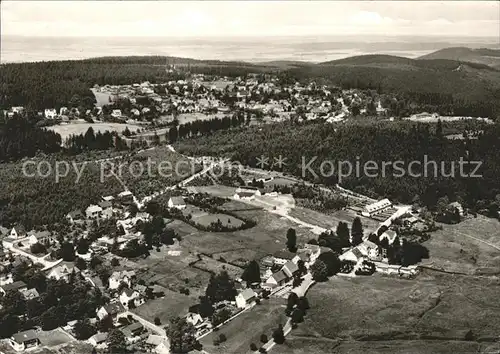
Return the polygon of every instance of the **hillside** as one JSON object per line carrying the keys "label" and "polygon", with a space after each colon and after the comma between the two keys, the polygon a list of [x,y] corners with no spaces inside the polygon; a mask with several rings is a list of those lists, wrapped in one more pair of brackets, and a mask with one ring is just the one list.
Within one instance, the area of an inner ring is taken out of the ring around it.
{"label": "hillside", "polygon": [[384,92],[407,93],[429,93],[452,97],[460,100],[489,102],[499,106],[500,88],[500,71],[482,64],[457,62],[452,60],[419,60],[387,55],[363,55],[321,63],[315,66],[289,70],[289,74],[299,79],[313,78],[321,83],[338,85],[344,88],[372,88]]}
{"label": "hillside", "polygon": [[500,49],[491,49],[485,48],[473,49],[465,47],[452,47],[448,48],[445,48],[429,54],[423,56],[418,59],[445,59],[466,62],[476,63],[488,65],[495,68],[500,69]]}

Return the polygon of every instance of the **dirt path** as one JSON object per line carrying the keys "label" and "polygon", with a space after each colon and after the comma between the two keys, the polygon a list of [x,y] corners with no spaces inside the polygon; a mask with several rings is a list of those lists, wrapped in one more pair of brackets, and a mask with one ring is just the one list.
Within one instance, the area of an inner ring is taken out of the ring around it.
{"label": "dirt path", "polygon": [[500,246],[498,246],[489,242],[483,240],[466,234],[458,231],[454,231],[458,234],[462,236],[470,238],[485,244],[496,249],[500,251]]}

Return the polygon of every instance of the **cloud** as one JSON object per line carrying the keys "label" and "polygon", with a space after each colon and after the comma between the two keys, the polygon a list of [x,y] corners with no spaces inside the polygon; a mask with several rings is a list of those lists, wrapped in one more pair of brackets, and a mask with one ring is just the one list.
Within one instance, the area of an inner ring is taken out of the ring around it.
{"label": "cloud", "polygon": [[1,1],[1,23],[3,35],[54,36],[194,36],[202,37],[215,36],[335,35],[356,34],[460,35],[500,36],[500,2],[476,1],[442,2],[427,1],[245,1],[125,1],[25,1]]}
{"label": "cloud", "polygon": [[365,11],[361,11],[350,17],[350,22],[354,24],[369,25],[391,24],[394,21],[390,18],[386,17],[382,17],[379,13],[375,12]]}

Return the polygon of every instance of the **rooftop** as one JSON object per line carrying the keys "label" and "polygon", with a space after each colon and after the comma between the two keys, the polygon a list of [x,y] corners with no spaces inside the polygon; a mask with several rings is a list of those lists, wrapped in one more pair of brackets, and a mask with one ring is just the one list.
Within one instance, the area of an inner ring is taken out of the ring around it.
{"label": "rooftop", "polygon": [[255,297],[255,293],[252,289],[248,288],[237,294],[240,296],[246,301],[254,297]]}
{"label": "rooftop", "polygon": [[25,342],[33,340],[38,338],[38,335],[36,331],[32,329],[26,331],[17,333],[12,336],[12,338],[16,343],[21,344]]}

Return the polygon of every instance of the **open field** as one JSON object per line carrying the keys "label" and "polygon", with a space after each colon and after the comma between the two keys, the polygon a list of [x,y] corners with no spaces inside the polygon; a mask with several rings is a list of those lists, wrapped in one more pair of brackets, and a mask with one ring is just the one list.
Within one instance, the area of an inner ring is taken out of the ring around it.
{"label": "open field", "polygon": [[228,227],[240,227],[244,222],[227,214],[215,213],[217,214],[208,214],[197,217],[193,219],[195,222],[200,224],[204,226],[209,226],[214,223],[220,220],[223,226]]}
{"label": "open field", "polygon": [[162,324],[167,325],[170,319],[187,314],[188,307],[194,304],[192,298],[182,294],[167,290],[164,297],[148,301],[144,304],[131,311],[154,324],[154,317],[159,317]]}
{"label": "open field", "polygon": [[101,107],[105,105],[109,105],[110,103],[110,99],[114,98],[113,97],[113,95],[107,92],[102,92],[92,88],[91,90],[94,95],[96,99],[96,105],[97,107]]}
{"label": "open field", "polygon": [[[223,265],[233,277],[241,277],[241,267],[251,260],[258,259],[285,248],[287,229],[296,226],[288,220],[262,210],[237,201],[226,202],[223,207],[228,209],[243,217],[255,220],[258,224],[251,229],[218,233],[201,231],[179,220],[174,220],[168,226],[181,236],[180,246],[172,246],[167,249],[180,251],[178,256],[169,255],[166,247],[162,247],[160,252],[152,251],[151,256],[146,259],[137,259],[132,262],[131,269],[141,269],[139,277],[148,284],[155,282],[176,292],[185,287],[190,289],[191,305],[195,303],[198,296],[204,292],[211,272],[221,272]],[[298,243],[305,243],[315,236],[308,229],[296,228]],[[226,263],[232,263],[240,266],[236,267]]]}
{"label": "open field", "polygon": [[498,328],[500,324],[500,303],[496,295],[500,289],[500,281],[495,278],[477,278],[465,276],[453,276],[425,270],[414,281],[380,276],[349,278],[335,277],[324,283],[316,284],[308,294],[310,305],[305,322],[292,332],[294,336],[308,336],[348,340],[378,341],[389,340],[465,340],[465,336],[470,329],[474,338],[486,342],[494,342],[498,337]]}
{"label": "open field", "polygon": [[177,118],[178,118],[179,124],[184,124],[199,120],[208,120],[216,118],[222,118],[226,115],[220,113],[216,114],[195,113],[181,113],[183,114],[179,114]]}
{"label": "open field", "polygon": [[335,230],[340,221],[346,222],[351,225],[355,217],[359,216],[362,222],[364,228],[365,234],[367,234],[377,229],[379,224],[377,221],[358,215],[353,211],[348,209],[344,210],[335,211],[329,214],[326,214],[309,209],[300,207],[294,207],[289,213],[290,216],[295,217],[306,222],[326,228],[332,228]]}
{"label": "open field", "polygon": [[99,132],[103,133],[106,131],[114,132],[113,131],[121,132],[128,128],[132,132],[142,128],[141,126],[131,124],[109,123],[99,123],[77,122],[72,122],[68,124],[63,124],[52,126],[46,127],[61,135],[62,141],[66,139],[71,135],[76,135],[85,134],[91,126],[95,133]]}
{"label": "open field", "polygon": [[39,334],[39,338],[42,345],[46,346],[51,347],[66,343],[73,341],[73,340],[68,334],[63,331],[59,329],[53,329],[55,330],[47,331],[41,331]]}
{"label": "open field", "polygon": [[345,341],[329,340],[322,338],[297,337],[292,334],[289,336],[284,344],[276,347],[272,350],[284,354],[342,354],[346,353],[355,354],[363,354],[367,353],[376,354],[420,354],[439,353],[443,354],[474,353],[487,353],[490,351],[484,351],[480,348],[486,349],[489,347],[476,342],[458,341],[434,341],[418,340],[362,341]]}
{"label": "open field", "polygon": [[214,213],[216,214],[209,213],[195,206],[191,205],[187,205],[186,209],[183,210],[183,214],[187,215],[191,214],[193,221],[203,226],[207,227],[216,222],[217,222],[219,219],[223,226],[230,227],[240,227],[243,223],[243,221],[229,215],[220,213]]}
{"label": "open field", "polygon": [[[254,343],[259,347],[261,346],[260,338],[261,334],[266,334],[270,339],[272,336],[272,332],[280,323],[284,325],[287,319],[285,315],[285,300],[272,298],[271,299],[262,301],[260,305],[256,305],[251,309],[241,314],[215,332],[213,332],[202,339],[203,349],[210,353],[230,354],[235,353],[251,353],[249,344]],[[227,341],[217,346],[213,346],[213,340],[217,338],[221,333],[227,337]]]}
{"label": "open field", "polygon": [[435,232],[431,233],[431,238],[422,244],[429,249],[430,258],[424,261],[422,264],[428,266],[452,272],[458,272],[470,274],[477,274],[500,273],[500,250],[492,246],[500,247],[500,222],[494,219],[490,219],[482,216],[475,218],[467,219],[458,224],[452,225],[442,224],[444,230],[439,230]]}
{"label": "open field", "polygon": [[219,273],[224,270],[227,271],[231,278],[234,279],[241,277],[243,270],[242,268],[227,264],[223,262],[224,260],[219,256],[214,259],[206,256],[201,256],[201,260],[200,260],[193,265],[193,268],[204,270],[210,272]]}

